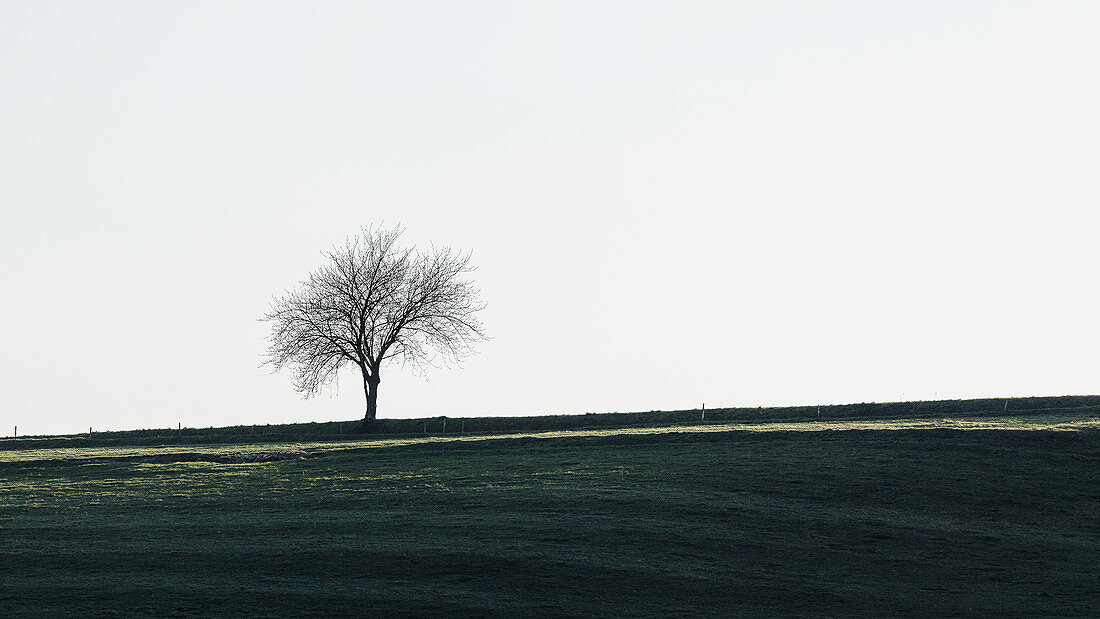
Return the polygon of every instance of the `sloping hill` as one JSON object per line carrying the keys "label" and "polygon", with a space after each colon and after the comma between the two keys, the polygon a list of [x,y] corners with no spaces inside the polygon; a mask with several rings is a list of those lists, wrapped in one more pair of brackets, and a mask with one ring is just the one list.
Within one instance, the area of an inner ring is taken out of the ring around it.
{"label": "sloping hill", "polygon": [[1071,418],[1100,414],[1100,396],[1059,396],[1000,399],[981,399],[786,407],[695,409],[689,410],[498,417],[379,419],[366,428],[360,420],[314,423],[196,428],[160,428],[62,436],[41,436],[0,439],[0,449],[69,446],[276,442],[306,440],[343,440],[363,434],[382,436],[504,433],[603,428],[649,427],[722,422],[751,423],[788,421],[887,420],[910,419],[965,419],[1002,416],[1023,417],[1059,415]]}

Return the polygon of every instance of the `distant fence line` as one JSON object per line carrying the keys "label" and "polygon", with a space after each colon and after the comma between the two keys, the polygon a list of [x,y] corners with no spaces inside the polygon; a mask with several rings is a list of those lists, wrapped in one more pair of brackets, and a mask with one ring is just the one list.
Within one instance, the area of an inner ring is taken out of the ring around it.
{"label": "distant fence line", "polygon": [[358,435],[425,435],[522,432],[698,423],[875,419],[928,418],[1039,414],[1062,412],[1100,412],[1100,396],[1060,396],[1056,397],[1001,398],[884,403],[866,403],[822,406],[706,408],[704,417],[701,409],[616,413],[597,413],[504,417],[438,417],[403,419],[378,419],[367,427],[359,420],[271,425],[248,425],[212,428],[187,428],[180,424],[173,428],[97,432],[59,437],[22,437],[0,440],[0,448],[42,447],[90,442],[97,444],[138,444],[270,441],[312,439],[329,440]]}

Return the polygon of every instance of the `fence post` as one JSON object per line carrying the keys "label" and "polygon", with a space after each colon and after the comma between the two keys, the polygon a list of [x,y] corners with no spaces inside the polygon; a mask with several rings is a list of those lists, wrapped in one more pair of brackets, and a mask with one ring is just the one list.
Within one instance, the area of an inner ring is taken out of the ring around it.
{"label": "fence post", "polygon": [[445,435],[446,433],[446,426],[447,420],[446,416],[442,416],[442,434]]}

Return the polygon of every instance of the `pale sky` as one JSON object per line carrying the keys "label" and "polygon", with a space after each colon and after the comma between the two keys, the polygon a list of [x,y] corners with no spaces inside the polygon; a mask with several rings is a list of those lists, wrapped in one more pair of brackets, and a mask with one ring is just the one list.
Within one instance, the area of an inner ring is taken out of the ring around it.
{"label": "pale sky", "polygon": [[1100,393],[1100,185],[1100,3],[1090,2],[297,2],[32,2],[0,0],[0,435],[120,429],[359,419],[365,406],[358,378],[350,369],[337,394],[302,400],[285,376],[261,366],[270,300],[321,263],[320,252],[370,224],[402,224],[410,243],[471,249],[487,308],[482,316],[490,337],[461,368],[383,370],[380,417],[548,414],[688,408]]}

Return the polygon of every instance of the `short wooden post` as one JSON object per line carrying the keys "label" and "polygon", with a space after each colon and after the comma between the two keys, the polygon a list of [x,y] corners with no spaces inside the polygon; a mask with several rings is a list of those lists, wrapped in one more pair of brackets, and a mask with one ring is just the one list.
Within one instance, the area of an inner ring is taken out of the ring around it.
{"label": "short wooden post", "polygon": [[460,429],[460,433],[464,434],[464,425],[465,421],[463,418],[461,421]]}
{"label": "short wooden post", "polygon": [[427,435],[427,424],[426,419],[423,424],[423,434]]}
{"label": "short wooden post", "polygon": [[16,425],[14,428],[14,437],[17,437],[18,435],[18,428]]}
{"label": "short wooden post", "polygon": [[705,401],[702,405],[701,417],[701,421],[705,421],[705,411],[706,413],[705,405]]}
{"label": "short wooden post", "polygon": [[447,420],[446,416],[442,416],[442,434],[446,435],[446,426]]}

